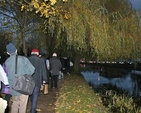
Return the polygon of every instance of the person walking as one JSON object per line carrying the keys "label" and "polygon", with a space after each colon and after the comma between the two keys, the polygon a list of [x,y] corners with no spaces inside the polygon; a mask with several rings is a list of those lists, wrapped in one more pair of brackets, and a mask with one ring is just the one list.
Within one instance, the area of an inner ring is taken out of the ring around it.
{"label": "person walking", "polygon": [[[1,82],[5,84],[6,85],[8,85],[8,79],[6,78],[6,74],[3,69],[0,63],[0,91],[1,89]],[[0,96],[0,112],[3,113],[4,113],[7,106],[7,101],[3,99],[1,95]]]}
{"label": "person walking", "polygon": [[0,65],[0,90],[1,88],[1,82],[6,85],[8,85],[9,84],[8,79],[4,70],[1,64]]}
{"label": "person walking", "polygon": [[44,53],[43,55],[42,53],[41,58],[43,58],[44,61],[46,66],[47,73],[46,77],[47,75],[47,79],[48,81],[44,84],[42,84],[40,90],[41,94],[44,93],[42,94],[47,95],[48,93],[49,79],[49,73],[50,75],[49,70],[49,64],[48,65],[47,63],[48,60],[48,63],[49,63],[48,59],[46,60],[45,57]]}
{"label": "person walking", "polygon": [[[10,91],[9,85],[6,85],[2,83],[2,93],[5,94],[4,99],[5,100],[7,101],[7,105],[8,103],[6,110],[5,108],[5,113],[9,113],[10,108],[9,104],[11,96]],[[4,70],[5,74],[6,72],[6,78],[8,75],[8,70],[7,72],[5,61],[2,66]]]}
{"label": "person walking", "polygon": [[31,108],[30,112],[32,113],[36,113],[36,109],[37,105],[38,97],[40,90],[41,84],[45,84],[47,81],[47,75],[46,68],[45,64],[44,59],[40,58],[39,55],[39,50],[35,48],[33,50],[32,48],[31,54],[28,58],[29,60],[35,68],[35,73],[33,74],[33,78],[35,81],[35,87],[32,94],[30,96],[31,104]]}
{"label": "person walking", "polygon": [[49,71],[50,67],[49,62],[49,56],[45,61],[47,72],[47,76],[48,80],[46,84],[44,84],[44,93],[45,95],[49,93],[48,92],[49,80],[50,72]]}
{"label": "person walking", "polygon": [[[15,79],[15,71],[16,62],[17,50],[15,46],[11,43],[10,43],[6,46],[7,52],[10,56],[5,62],[7,71],[8,71],[8,80],[10,89],[10,93],[12,96],[12,102],[11,109],[11,113],[26,113],[27,104],[29,95],[25,95],[18,92],[12,89],[12,85]],[[21,76],[26,74],[30,76],[34,73],[35,69],[28,59],[26,57],[18,55],[17,60],[18,60],[17,65],[17,73],[16,75]]]}
{"label": "person walking", "polygon": [[70,75],[70,59],[71,58],[67,57],[66,62],[66,70],[68,75]]}
{"label": "person walking", "polygon": [[57,54],[55,53],[54,52],[51,59],[50,57],[49,63],[50,61],[50,65],[51,79],[51,91],[53,89],[53,85],[57,90],[58,88],[58,80],[57,82],[58,78],[60,69],[61,71],[62,66],[61,62],[59,58],[57,58]]}

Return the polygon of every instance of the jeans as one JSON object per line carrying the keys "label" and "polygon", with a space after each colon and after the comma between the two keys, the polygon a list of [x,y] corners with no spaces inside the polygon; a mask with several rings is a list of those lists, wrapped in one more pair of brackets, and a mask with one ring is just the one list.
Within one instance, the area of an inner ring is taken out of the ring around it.
{"label": "jeans", "polygon": [[31,111],[29,112],[33,113],[36,113],[36,110],[38,98],[40,87],[35,87],[32,94],[30,95],[31,105]]}
{"label": "jeans", "polygon": [[11,97],[12,97],[11,94],[5,94],[5,98],[3,98],[7,101],[8,105]]}

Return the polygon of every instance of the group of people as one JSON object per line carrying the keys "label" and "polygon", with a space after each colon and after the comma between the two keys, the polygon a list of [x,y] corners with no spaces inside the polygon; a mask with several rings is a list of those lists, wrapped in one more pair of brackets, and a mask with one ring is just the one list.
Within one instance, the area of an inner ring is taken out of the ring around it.
{"label": "group of people", "polygon": [[[62,66],[62,64],[59,58],[57,58],[57,54],[55,53],[53,53],[52,58],[48,59],[47,61],[39,56],[39,50],[35,48],[31,50],[31,55],[28,57],[18,55],[17,70],[17,75],[20,76],[26,74],[33,77],[33,78],[35,82],[35,87],[32,94],[30,95],[25,95],[18,92],[12,89],[12,85],[15,79],[15,63],[16,59],[17,51],[16,47],[11,43],[9,43],[6,47],[7,51],[7,55],[8,53],[10,57],[4,62],[2,66],[3,68],[3,74],[1,71],[0,76],[0,81],[2,81],[3,82],[2,93],[6,94],[4,100],[1,98],[4,102],[7,101],[7,104],[4,104],[8,107],[5,109],[5,113],[7,109],[8,110],[9,107],[8,106],[11,96],[12,98],[12,103],[10,107],[10,113],[26,113],[28,98],[29,98],[31,102],[31,106],[30,113],[36,113],[36,108],[38,100],[38,96],[41,89],[41,86],[44,84],[46,91],[43,93],[46,94],[48,93],[49,75],[51,78],[51,82],[50,89],[53,90],[54,86],[57,90],[58,88],[58,84],[57,79],[59,75],[59,71],[61,70]],[[5,79],[7,76],[7,81],[4,81],[4,77]],[[1,107],[1,103],[0,105]]]}
{"label": "group of people", "polygon": [[70,75],[71,69],[71,68],[73,65],[73,64],[70,58],[68,57],[62,57],[60,58],[62,65],[62,72],[64,72],[68,75]]}

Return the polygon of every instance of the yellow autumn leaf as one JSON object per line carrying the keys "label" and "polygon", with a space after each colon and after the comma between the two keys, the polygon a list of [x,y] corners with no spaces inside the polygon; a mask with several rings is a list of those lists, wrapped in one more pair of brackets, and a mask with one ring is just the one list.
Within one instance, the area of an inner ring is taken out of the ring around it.
{"label": "yellow autumn leaf", "polygon": [[96,104],[92,105],[95,106],[96,106]]}
{"label": "yellow autumn leaf", "polygon": [[51,3],[49,4],[54,5],[56,2],[56,0],[50,0]]}
{"label": "yellow autumn leaf", "polygon": [[24,5],[21,6],[21,11],[23,11],[24,7]]}
{"label": "yellow autumn leaf", "polygon": [[32,3],[35,9],[39,8],[39,6],[38,2],[33,2],[35,3]]}

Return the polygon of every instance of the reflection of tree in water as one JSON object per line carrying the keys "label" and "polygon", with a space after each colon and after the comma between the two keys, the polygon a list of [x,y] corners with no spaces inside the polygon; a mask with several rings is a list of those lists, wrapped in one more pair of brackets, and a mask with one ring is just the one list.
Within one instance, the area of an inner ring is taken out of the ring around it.
{"label": "reflection of tree in water", "polygon": [[113,68],[109,67],[111,68],[107,67],[101,67],[100,75],[103,76],[105,76],[107,78],[118,78],[123,77],[121,76],[128,74],[126,72],[122,71],[121,70],[116,68]]}
{"label": "reflection of tree in water", "polygon": [[[126,70],[118,68],[113,67],[99,66],[95,65],[95,66],[90,65],[86,65],[85,70],[86,73],[87,71],[87,74],[92,74],[92,76],[89,75],[89,77],[87,76],[85,77],[88,77],[88,81],[87,81],[91,87],[94,83],[95,85],[98,84],[103,84],[101,83],[105,84],[105,78],[106,80],[106,84],[113,84],[111,85],[116,86],[117,84],[118,88],[119,88],[123,90],[126,89],[131,91],[129,92],[135,94],[133,95],[138,95],[140,93],[141,87],[140,82],[141,84],[141,77],[136,78],[136,76],[131,75],[131,74],[130,70]],[[138,89],[139,87],[139,91]],[[130,88],[132,89],[129,89]]]}
{"label": "reflection of tree in water", "polygon": [[134,85],[133,90],[133,98],[135,103],[139,106],[141,106],[141,75],[131,74],[132,81],[133,87]]}
{"label": "reflection of tree in water", "polygon": [[141,96],[141,75],[131,74],[132,82],[133,85],[134,83],[133,87],[134,85],[133,90],[133,95],[137,96]]}

